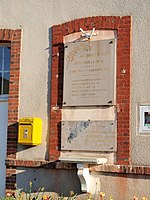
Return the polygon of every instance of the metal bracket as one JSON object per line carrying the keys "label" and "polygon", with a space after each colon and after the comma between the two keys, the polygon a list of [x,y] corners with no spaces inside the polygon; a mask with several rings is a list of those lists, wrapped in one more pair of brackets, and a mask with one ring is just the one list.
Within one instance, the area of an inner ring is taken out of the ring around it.
{"label": "metal bracket", "polygon": [[90,33],[88,33],[81,28],[80,27],[80,31],[82,32],[82,35],[80,36],[85,37],[89,40],[93,37],[91,36],[96,36],[98,34],[94,33],[95,29],[94,27]]}

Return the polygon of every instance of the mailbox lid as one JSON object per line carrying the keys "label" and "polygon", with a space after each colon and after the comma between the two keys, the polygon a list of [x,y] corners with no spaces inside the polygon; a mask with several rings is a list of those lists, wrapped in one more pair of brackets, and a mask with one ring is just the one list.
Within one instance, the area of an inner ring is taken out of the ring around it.
{"label": "mailbox lid", "polygon": [[30,123],[28,124],[34,123],[34,121],[38,118],[32,117],[28,117],[30,118],[23,118],[19,119],[19,123],[20,123],[24,124],[22,123],[27,124]]}

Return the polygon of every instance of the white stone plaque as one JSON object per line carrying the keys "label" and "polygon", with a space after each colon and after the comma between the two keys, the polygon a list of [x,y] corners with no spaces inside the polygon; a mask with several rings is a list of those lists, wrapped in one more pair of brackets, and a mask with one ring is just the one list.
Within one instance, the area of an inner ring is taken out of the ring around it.
{"label": "white stone plaque", "polygon": [[115,39],[109,39],[107,40],[91,41],[87,41],[72,43],[65,44],[64,72],[63,102],[63,106],[74,106],[107,105],[115,105],[116,89],[116,58],[115,60],[116,54],[116,45]]}
{"label": "white stone plaque", "polygon": [[93,151],[107,151],[112,152],[116,151],[117,145],[117,132],[116,121],[66,121],[62,122],[61,146],[61,150],[81,150],[86,151],[84,150]]}

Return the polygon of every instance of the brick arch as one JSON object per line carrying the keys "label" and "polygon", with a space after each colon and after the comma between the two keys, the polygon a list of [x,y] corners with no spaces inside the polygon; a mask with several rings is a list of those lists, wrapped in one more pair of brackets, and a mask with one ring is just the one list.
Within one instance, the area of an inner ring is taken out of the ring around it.
{"label": "brick arch", "polygon": [[[130,163],[130,84],[131,52],[131,16],[122,16],[124,17],[116,16],[96,16],[92,17],[77,19],[58,25],[52,26],[52,61],[51,94],[51,99],[50,122],[50,143],[49,156],[50,160],[58,160],[60,153],[59,145],[60,147],[60,132],[61,112],[63,76],[63,59],[64,55],[63,46],[63,37],[69,34],[75,33],[80,31],[80,26],[85,30],[91,30],[94,26],[98,30],[117,30],[117,73],[117,87],[116,91],[117,107],[117,153],[116,164],[125,164],[125,165]],[[54,110],[52,108],[59,104],[60,109]],[[57,78],[57,74],[59,74],[59,78]]]}
{"label": "brick arch", "polygon": [[[10,64],[10,82],[9,87],[8,108],[8,123],[7,144],[7,159],[14,159],[16,158],[17,146],[18,126],[17,128],[18,115],[19,97],[19,85],[20,67],[20,63],[21,43],[21,29],[14,30],[10,29],[0,29],[0,42],[3,43],[5,42],[10,43],[11,47]],[[16,177],[16,168],[8,167],[7,165],[6,170],[6,191],[11,191],[15,189]]]}

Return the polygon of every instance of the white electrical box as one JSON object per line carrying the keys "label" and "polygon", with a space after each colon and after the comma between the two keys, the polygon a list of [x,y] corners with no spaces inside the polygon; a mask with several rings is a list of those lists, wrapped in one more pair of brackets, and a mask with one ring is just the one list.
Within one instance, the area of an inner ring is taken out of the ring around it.
{"label": "white electrical box", "polygon": [[139,130],[141,133],[145,133],[149,132],[150,134],[150,105],[145,105],[147,106],[142,105],[141,107],[140,105],[140,129]]}

